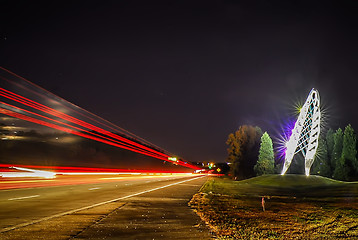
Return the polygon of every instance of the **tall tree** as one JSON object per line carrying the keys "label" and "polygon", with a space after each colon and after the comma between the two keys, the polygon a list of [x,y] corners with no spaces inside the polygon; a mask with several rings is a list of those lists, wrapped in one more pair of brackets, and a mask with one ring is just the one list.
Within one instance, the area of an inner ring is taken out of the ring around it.
{"label": "tall tree", "polygon": [[341,158],[337,160],[336,165],[336,167],[333,174],[333,178],[338,180],[347,181],[349,180],[349,171],[347,163],[345,159],[341,157]]}
{"label": "tall tree", "polygon": [[328,156],[328,148],[326,140],[324,136],[320,136],[318,142],[319,140],[318,145],[317,154],[315,155],[315,159],[313,165],[311,169],[311,174],[315,174],[320,175],[326,177],[331,177],[332,175],[330,163]]}
{"label": "tall tree", "polygon": [[229,134],[228,139],[226,143],[228,146],[228,160],[231,164],[231,175],[237,179],[244,179],[249,178],[254,176],[254,166],[257,162],[258,154],[260,143],[260,139],[262,132],[260,128],[247,125],[242,125],[236,132]]}
{"label": "tall tree", "polygon": [[343,144],[343,132],[341,128],[340,128],[338,129],[337,129],[334,135],[334,145],[332,153],[331,164],[333,171],[336,169],[336,164],[337,162],[340,158],[342,154]]}
{"label": "tall tree", "polygon": [[[327,132],[326,135],[327,154],[329,165],[330,163],[331,168],[333,168],[332,165],[332,157],[334,146],[334,130],[330,128]],[[333,171],[333,169],[330,170]]]}
{"label": "tall tree", "polygon": [[356,137],[354,133],[354,131],[350,124],[348,125],[347,125],[344,131],[342,152],[340,158],[336,163],[336,168],[334,172],[334,177],[335,179],[344,180],[349,181],[347,180],[352,180],[356,179],[356,177],[358,170],[358,164],[356,156],[357,152],[356,147]]}
{"label": "tall tree", "polygon": [[357,155],[356,142],[357,144],[356,138],[356,134],[355,136],[354,130],[350,124],[348,125],[347,125],[344,132],[343,145],[342,154],[342,158],[344,158],[348,166],[349,174],[349,180],[351,180],[355,179],[358,172],[358,164],[356,156]]}
{"label": "tall tree", "polygon": [[271,174],[275,173],[274,156],[272,140],[267,132],[266,132],[262,135],[261,140],[261,142],[260,146],[259,155],[257,163],[254,167],[254,172],[255,170],[256,175]]}

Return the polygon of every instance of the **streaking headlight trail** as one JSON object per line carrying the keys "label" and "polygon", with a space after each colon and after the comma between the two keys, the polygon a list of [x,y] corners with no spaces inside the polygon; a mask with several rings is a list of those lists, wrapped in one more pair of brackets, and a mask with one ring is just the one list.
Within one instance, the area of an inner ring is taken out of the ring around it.
{"label": "streaking headlight trail", "polygon": [[[106,120],[83,109],[59,97],[15,74],[5,69],[0,67],[0,114],[16,119],[54,130],[81,137],[140,154],[167,162],[173,163],[175,161],[169,160],[175,155],[113,124]],[[178,158],[174,164],[187,168],[196,170],[200,168],[182,159]],[[20,139],[13,131],[13,135],[3,134],[2,140],[13,140]]]}

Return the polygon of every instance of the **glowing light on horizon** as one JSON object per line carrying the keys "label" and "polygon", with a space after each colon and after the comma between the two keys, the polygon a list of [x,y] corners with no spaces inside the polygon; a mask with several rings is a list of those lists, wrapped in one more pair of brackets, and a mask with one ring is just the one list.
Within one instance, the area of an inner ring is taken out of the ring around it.
{"label": "glowing light on horizon", "polygon": [[320,100],[319,95],[317,90],[312,89],[309,94],[306,101],[300,110],[300,113],[290,136],[288,140],[285,144],[286,151],[285,152],[285,160],[283,169],[281,174],[284,175],[287,171],[291,164],[293,158],[295,154],[301,152],[305,158],[305,174],[308,176],[310,173],[310,169],[313,163],[316,152],[318,145],[318,140],[320,132],[320,122],[321,118],[320,107]]}

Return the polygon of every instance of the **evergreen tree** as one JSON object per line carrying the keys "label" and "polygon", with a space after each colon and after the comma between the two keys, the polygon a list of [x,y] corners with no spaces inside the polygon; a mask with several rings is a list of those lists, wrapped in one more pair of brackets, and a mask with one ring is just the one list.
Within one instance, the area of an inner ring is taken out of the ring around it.
{"label": "evergreen tree", "polygon": [[228,148],[228,160],[231,164],[230,169],[231,175],[237,179],[244,179],[249,178],[254,176],[254,166],[257,162],[257,158],[258,156],[260,139],[262,132],[260,128],[246,125],[243,125],[234,133],[229,134],[228,139],[226,143],[229,147]]}
{"label": "evergreen tree", "polygon": [[337,129],[334,135],[334,146],[333,148],[331,162],[332,169],[334,172],[336,168],[336,164],[341,157],[342,153],[343,145],[343,132],[341,128],[340,128],[338,129]]}
{"label": "evergreen tree", "polygon": [[348,176],[349,174],[348,167],[344,158],[340,158],[336,163],[336,167],[334,171],[333,178],[338,180],[347,181],[349,180]]}
{"label": "evergreen tree", "polygon": [[[326,138],[327,152],[328,161],[331,167],[332,168],[332,157],[334,146],[334,130],[330,128],[327,132],[326,134]],[[332,173],[334,169],[332,169],[331,168]]]}
{"label": "evergreen tree", "polygon": [[320,136],[318,141],[319,141],[317,150],[317,154],[315,155],[315,159],[311,169],[311,174],[315,174],[326,177],[330,177],[332,176],[330,162],[329,163],[328,152],[327,148],[328,150],[326,139],[322,136]]}
{"label": "evergreen tree", "polygon": [[356,137],[354,131],[354,130],[350,124],[346,126],[344,133],[343,145],[342,156],[345,160],[348,168],[349,179],[351,180],[355,179],[358,172],[358,164],[356,156],[357,155],[356,142]]}
{"label": "evergreen tree", "polygon": [[358,171],[358,165],[356,157],[357,152],[356,147],[356,137],[354,133],[354,131],[350,124],[348,125],[347,125],[344,131],[342,152],[340,158],[336,163],[336,168],[334,172],[334,177],[335,179],[344,180],[346,181],[355,179]]}
{"label": "evergreen tree", "polygon": [[254,172],[255,170],[256,175],[271,174],[275,173],[274,156],[272,140],[267,132],[266,132],[262,135],[261,140],[261,142],[260,146],[259,155],[257,163],[254,167]]}

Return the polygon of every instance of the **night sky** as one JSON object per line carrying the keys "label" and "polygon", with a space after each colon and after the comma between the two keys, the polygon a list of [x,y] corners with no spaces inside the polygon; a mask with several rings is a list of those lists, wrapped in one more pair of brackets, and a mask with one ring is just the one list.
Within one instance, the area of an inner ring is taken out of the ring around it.
{"label": "night sky", "polygon": [[155,144],[190,161],[224,161],[227,155],[225,142],[228,134],[244,124],[257,125],[274,137],[279,134],[281,126],[294,117],[294,105],[304,101],[312,87],[319,90],[326,120],[325,127],[344,127],[349,123],[358,130],[358,38],[358,1],[144,1],[0,1],[0,65],[63,98],[130,131]]}

